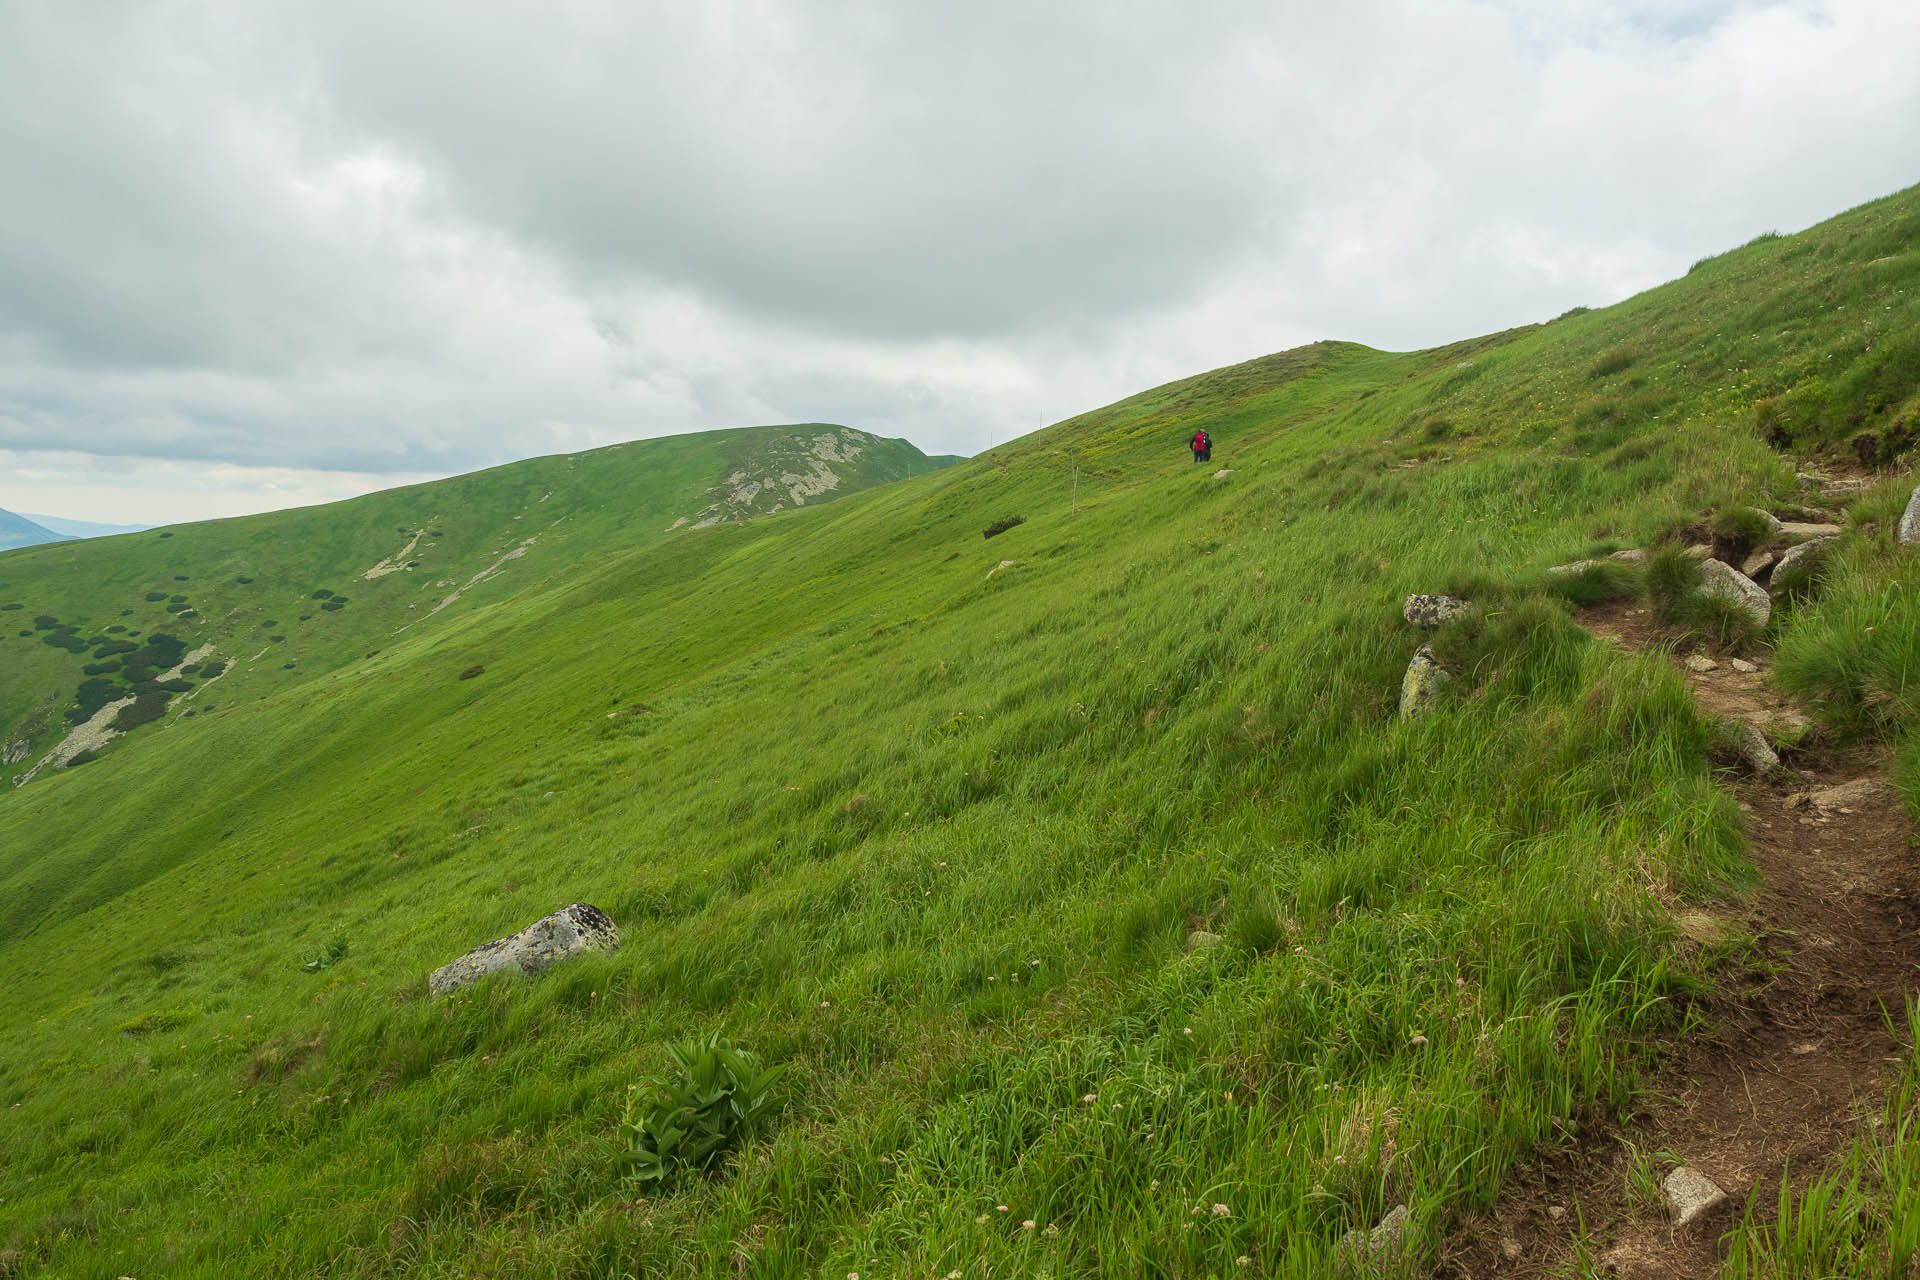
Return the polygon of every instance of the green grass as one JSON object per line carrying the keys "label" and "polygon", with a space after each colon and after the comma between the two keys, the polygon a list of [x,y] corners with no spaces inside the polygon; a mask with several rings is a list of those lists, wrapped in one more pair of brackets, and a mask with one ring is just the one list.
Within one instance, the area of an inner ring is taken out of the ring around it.
{"label": "green grass", "polygon": [[[1747,888],[1737,807],[1709,772],[1710,735],[1672,669],[1587,640],[1540,569],[1565,547],[1646,545],[1738,494],[1784,501],[1794,481],[1752,416],[1805,359],[1843,379],[1863,335],[1915,321],[1920,255],[1894,247],[1920,203],[1907,192],[1799,236],[1748,245],[1623,305],[1422,353],[1323,343],[1156,388],[938,472],[747,523],[668,531],[691,486],[713,484],[713,442],[653,456],[659,481],[556,458],[330,508],[0,556],[0,597],[82,629],[181,627],[139,595],[182,574],[229,671],[176,701],[219,710],[144,727],[91,763],[0,794],[0,959],[15,980],[0,1039],[0,1238],[27,1274],[820,1275],[1325,1275],[1341,1235],[1407,1203],[1417,1264],[1459,1215],[1489,1205],[1510,1170],[1619,1106],[1709,981],[1674,944],[1674,906]],[[669,1071],[668,1045],[719,1034],[787,1073],[766,1130],[713,1172],[637,1198],[609,1157],[630,1082]],[[600,905],[624,931],[620,950],[429,1002],[431,968],[573,900]],[[1399,677],[1420,638],[1398,616],[1408,592],[1466,594],[1478,607],[1436,639],[1464,675],[1422,721],[1394,715]],[[28,717],[80,679],[55,648],[0,640],[0,712]],[[1843,577],[1781,624],[1781,646],[1878,589]],[[532,534],[542,539],[427,624],[415,616]],[[1201,424],[1231,477],[1192,467],[1181,442]],[[360,572],[407,543],[429,568],[365,581]],[[293,622],[317,589],[347,593],[351,607]],[[1608,569],[1578,587],[1612,597],[1638,584]],[[339,936],[354,944],[323,972],[300,967]],[[1877,523],[1836,554],[1883,555]],[[1026,521],[986,543],[982,522],[1015,511]]]}

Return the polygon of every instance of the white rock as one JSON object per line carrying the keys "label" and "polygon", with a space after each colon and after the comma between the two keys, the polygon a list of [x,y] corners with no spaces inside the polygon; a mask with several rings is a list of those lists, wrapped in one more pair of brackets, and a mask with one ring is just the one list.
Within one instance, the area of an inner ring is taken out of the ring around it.
{"label": "white rock", "polygon": [[434,971],[428,981],[431,996],[444,996],[492,973],[508,970],[530,975],[588,950],[617,948],[619,935],[610,919],[596,907],[578,902],[552,914],[518,932],[483,945]]}
{"label": "white rock", "polygon": [[1741,564],[1740,571],[1750,578],[1755,577],[1776,561],[1776,554],[1769,549],[1762,548],[1751,553]]}
{"label": "white rock", "polygon": [[1223,480],[1232,474],[1232,469],[1223,468],[1216,471],[1213,476],[1214,480]]}
{"label": "white rock", "polygon": [[1758,672],[1758,667],[1754,664],[1743,659],[1736,658],[1730,660],[1730,664],[1736,672],[1744,674],[1753,674]]}
{"label": "white rock", "polygon": [[1626,563],[1639,564],[1645,563],[1649,558],[1649,554],[1646,550],[1637,548],[1619,550],[1610,554],[1609,559]]}
{"label": "white rock", "polygon": [[1601,562],[1591,559],[1583,559],[1574,562],[1550,567],[1546,572],[1556,575],[1576,574]]}
{"label": "white rock", "polygon": [[1906,546],[1920,545],[1920,487],[1916,487],[1909,499],[1897,527],[1897,536],[1900,543]]}
{"label": "white rock", "polygon": [[1779,767],[1779,759],[1760,730],[1752,724],[1738,721],[1724,721],[1723,726],[1723,737],[1755,771],[1763,774],[1771,772]]}
{"label": "white rock", "polygon": [[1662,1183],[1670,1213],[1676,1227],[1684,1227],[1727,1200],[1727,1194],[1703,1173],[1690,1167],[1681,1167],[1672,1171]]}
{"label": "white rock", "polygon": [[1718,669],[1719,664],[1710,658],[1700,654],[1691,654],[1684,661],[1684,665],[1690,670],[1697,673],[1704,674]]}
{"label": "white rock", "polygon": [[1774,569],[1772,581],[1776,583],[1787,583],[1801,563],[1816,553],[1817,549],[1827,547],[1835,540],[1831,537],[1818,537],[1801,542],[1787,549],[1781,556]]}
{"label": "white rock", "polygon": [[1804,542],[1811,539],[1838,536],[1843,530],[1839,525],[1824,523],[1794,522],[1786,522],[1782,524],[1780,537],[1791,543]]}
{"label": "white rock", "polygon": [[1703,578],[1702,590],[1708,595],[1727,600],[1740,607],[1753,619],[1756,628],[1764,628],[1770,616],[1771,602],[1767,591],[1737,570],[1719,560],[1707,559],[1700,562]]}

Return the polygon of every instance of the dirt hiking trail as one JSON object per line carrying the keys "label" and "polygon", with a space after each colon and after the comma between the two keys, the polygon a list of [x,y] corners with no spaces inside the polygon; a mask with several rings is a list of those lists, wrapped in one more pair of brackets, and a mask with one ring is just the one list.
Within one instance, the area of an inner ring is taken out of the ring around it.
{"label": "dirt hiking trail", "polygon": [[[1583,1250],[1594,1274],[1639,1280],[1718,1276],[1722,1235],[1733,1226],[1750,1196],[1770,1219],[1783,1172],[1791,1168],[1796,1189],[1829,1165],[1880,1107],[1903,1048],[1887,1025],[1904,1026],[1904,1001],[1920,987],[1920,875],[1916,875],[1915,832],[1885,774],[1885,752],[1831,753],[1816,741],[1764,776],[1740,765],[1722,773],[1746,816],[1749,853],[1765,880],[1743,915],[1736,905],[1682,918],[1683,932],[1705,943],[1729,926],[1757,937],[1761,961],[1750,976],[1700,1009],[1706,1024],[1679,1044],[1651,1081],[1643,1109],[1625,1130],[1597,1118],[1576,1148],[1522,1176],[1494,1209],[1458,1229],[1435,1274],[1448,1280],[1576,1275]],[[1767,684],[1769,657],[1706,659],[1674,654],[1705,713],[1757,725],[1804,720]],[[1660,640],[1644,607],[1612,605],[1582,611],[1577,620],[1593,634],[1629,649],[1654,651]],[[1698,1171],[1727,1193],[1724,1203],[1677,1227],[1658,1186],[1676,1162]]]}

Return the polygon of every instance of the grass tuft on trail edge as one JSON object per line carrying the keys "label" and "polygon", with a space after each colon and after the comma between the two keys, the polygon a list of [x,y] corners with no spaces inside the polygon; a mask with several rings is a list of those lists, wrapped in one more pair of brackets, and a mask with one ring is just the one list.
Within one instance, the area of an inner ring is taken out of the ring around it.
{"label": "grass tuft on trail edge", "polygon": [[[523,463],[320,508],[4,553],[7,598],[47,625],[0,641],[0,738],[9,782],[57,747],[81,708],[197,655],[220,706],[155,689],[104,767],[46,771],[0,791],[0,962],[12,978],[0,1034],[0,1250],[22,1274],[970,1275],[1328,1275],[1343,1235],[1409,1206],[1408,1267],[1431,1264],[1445,1231],[1592,1119],[1623,1107],[1715,976],[1675,945],[1674,912],[1751,886],[1738,808],[1712,778],[1709,731],[1674,669],[1588,639],[1568,609],[1642,587],[1610,568],[1555,587],[1538,570],[1561,547],[1647,547],[1739,496],[1806,502],[1778,448],[1847,458],[1861,429],[1888,434],[1920,386],[1901,345],[1920,327],[1920,191],[1904,191],[1799,234],[1750,243],[1622,304],[1411,354],[1328,341],[1165,384],[942,468],[905,444],[818,425],[687,436]],[[1916,794],[1911,657],[1920,617],[1892,484],[1859,500],[1817,595],[1777,614],[1780,679],[1827,698],[1838,726],[1903,744],[1901,787]],[[637,1197],[612,1160],[631,1082],[675,1078],[671,1047],[723,1035],[781,1074],[779,1111],[699,1175]],[[608,911],[622,946],[429,1000],[433,968],[576,901]],[[1428,716],[1402,721],[1397,690],[1420,635],[1399,614],[1405,595],[1437,590],[1474,602],[1432,640],[1459,677]],[[773,484],[734,520],[708,521],[799,449],[846,453],[847,492],[829,504]],[[39,633],[94,636],[120,618],[148,649],[102,675]],[[1647,598],[1678,616],[1695,584],[1665,550],[1645,566]],[[1018,511],[1019,573],[1001,573],[979,517]],[[1233,484],[1192,466],[1184,442],[1203,427],[1232,462]],[[191,580],[194,613],[170,615],[152,583]],[[353,603],[293,622],[321,581]],[[343,936],[352,955],[308,971]]]}

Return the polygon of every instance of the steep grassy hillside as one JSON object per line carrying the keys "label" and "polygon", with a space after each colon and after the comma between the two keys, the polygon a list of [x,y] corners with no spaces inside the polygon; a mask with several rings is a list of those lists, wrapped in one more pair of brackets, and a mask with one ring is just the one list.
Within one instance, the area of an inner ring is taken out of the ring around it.
{"label": "steep grassy hillside", "polygon": [[[938,472],[767,519],[596,546],[557,572],[492,581],[432,625],[329,646],[196,718],[0,796],[0,964],[13,992],[0,1028],[0,1242],[19,1275],[1328,1275],[1341,1235],[1408,1204],[1416,1263],[1519,1162],[1630,1098],[1639,1066],[1684,1027],[1710,960],[1676,944],[1674,910],[1747,884],[1737,809],[1712,777],[1712,736],[1671,667],[1594,644],[1568,620],[1566,594],[1623,584],[1544,576],[1560,560],[1657,539],[1729,503],[1804,501],[1782,454],[1875,433],[1896,455],[1920,389],[1920,189],[1795,236],[1758,241],[1622,305],[1435,351],[1398,355],[1329,342],[1170,384]],[[668,1072],[668,1043],[717,1030],[787,1071],[771,1129],[715,1171],[648,1192],[621,1182],[609,1149],[631,1081]],[[1920,627],[1889,527],[1905,491],[1893,480],[1859,498],[1823,595],[1778,610],[1770,641],[1845,649],[1832,700],[1870,707],[1846,732],[1902,735],[1920,718],[1885,676]],[[249,548],[301,545],[271,617],[323,586],[354,597],[332,626],[379,598],[355,574],[425,526],[460,538],[466,575],[511,546],[502,513],[545,539],[544,476],[504,501],[446,488],[428,511],[370,504],[366,532],[263,519]],[[576,899],[604,907],[625,934],[619,951],[429,1001],[429,969]],[[1395,716],[1399,677],[1420,637],[1399,616],[1403,596],[1437,589],[1485,606],[1445,639],[1464,676],[1423,720]],[[124,594],[169,576],[152,533],[139,565],[108,585]],[[1181,442],[1199,424],[1217,440],[1213,467],[1193,467]],[[108,607],[80,588],[51,604],[101,622]],[[569,523],[626,519],[580,500]],[[205,579],[247,574],[235,549]],[[691,512],[649,510],[648,531]]]}
{"label": "steep grassy hillside", "polygon": [[[172,723],[301,685],[412,635],[456,627],[476,612],[607,553],[653,545],[683,526],[750,519],[948,465],[953,459],[928,459],[910,444],[837,427],[811,424],[687,435],[541,459],[301,511],[167,528],[108,540],[73,542],[0,557],[0,782],[51,771],[64,763],[54,752],[72,727],[110,706],[101,723],[138,718],[137,705]],[[196,668],[166,682],[167,672],[181,663]]]}

